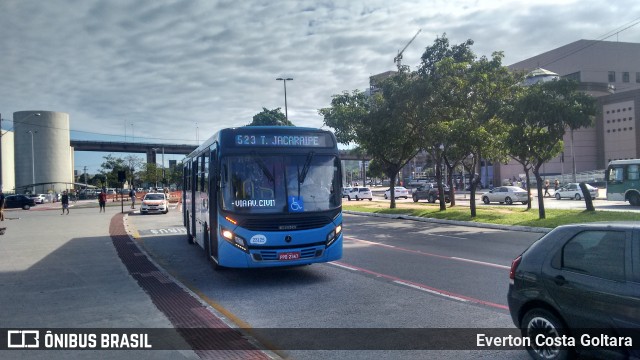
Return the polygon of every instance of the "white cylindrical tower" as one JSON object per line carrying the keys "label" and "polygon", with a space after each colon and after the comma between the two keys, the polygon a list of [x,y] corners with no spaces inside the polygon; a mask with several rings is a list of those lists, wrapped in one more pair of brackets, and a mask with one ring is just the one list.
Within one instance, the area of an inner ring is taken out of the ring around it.
{"label": "white cylindrical tower", "polygon": [[[14,123],[15,170],[15,181],[17,191],[34,191],[38,193],[45,193],[51,190],[59,192],[70,187],[69,183],[73,182],[70,160],[71,155],[69,123],[69,114],[60,112],[42,111],[21,111],[13,113]],[[35,183],[44,185],[30,186]]]}
{"label": "white cylindrical tower", "polygon": [[14,133],[10,131],[7,131],[2,134],[1,144],[2,148],[2,159],[1,163],[2,169],[2,182],[1,182],[3,191],[12,191],[15,187],[15,183],[14,150]]}

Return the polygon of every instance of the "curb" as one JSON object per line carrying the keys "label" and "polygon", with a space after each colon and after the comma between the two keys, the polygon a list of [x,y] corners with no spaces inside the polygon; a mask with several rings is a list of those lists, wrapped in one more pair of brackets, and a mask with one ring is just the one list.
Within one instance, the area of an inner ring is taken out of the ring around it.
{"label": "curb", "polygon": [[463,221],[428,218],[398,214],[399,215],[391,214],[383,214],[353,211],[349,210],[343,210],[343,213],[355,215],[366,216],[379,217],[391,219],[398,219],[434,223],[454,225],[481,228],[515,231],[529,232],[536,233],[541,233],[545,234],[551,231],[553,229],[547,228],[543,228],[523,226],[505,225],[481,223]]}

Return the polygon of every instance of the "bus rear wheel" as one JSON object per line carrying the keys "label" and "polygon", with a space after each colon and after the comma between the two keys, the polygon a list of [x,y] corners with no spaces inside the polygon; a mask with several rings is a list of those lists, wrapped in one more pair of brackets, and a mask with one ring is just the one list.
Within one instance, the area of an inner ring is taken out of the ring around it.
{"label": "bus rear wheel", "polygon": [[628,197],[630,205],[635,206],[640,206],[640,195],[639,195],[636,193],[632,193],[631,195],[630,193]]}

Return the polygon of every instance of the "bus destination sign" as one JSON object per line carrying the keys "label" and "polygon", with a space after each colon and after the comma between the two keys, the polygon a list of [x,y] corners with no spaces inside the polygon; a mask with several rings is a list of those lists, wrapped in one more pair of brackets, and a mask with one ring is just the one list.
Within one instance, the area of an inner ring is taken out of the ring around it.
{"label": "bus destination sign", "polygon": [[235,138],[235,144],[238,146],[254,146],[277,147],[324,147],[333,146],[332,142],[328,134],[314,134],[292,135],[257,135],[248,134],[244,135],[237,135]]}

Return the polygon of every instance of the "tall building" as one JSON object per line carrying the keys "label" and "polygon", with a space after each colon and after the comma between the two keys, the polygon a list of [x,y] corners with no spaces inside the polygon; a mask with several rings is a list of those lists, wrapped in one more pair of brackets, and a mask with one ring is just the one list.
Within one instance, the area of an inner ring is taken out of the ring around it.
{"label": "tall building", "polygon": [[[542,171],[545,176],[554,176],[576,172],[604,169],[610,160],[621,159],[640,158],[640,131],[636,124],[640,97],[640,43],[631,43],[588,40],[579,40],[511,65],[508,68],[528,72],[542,68],[579,82],[579,89],[597,98],[598,108],[595,122],[592,127],[566,132],[564,139],[564,152],[544,165]],[[495,171],[494,183],[522,174],[522,166],[512,163],[499,165]]]}

